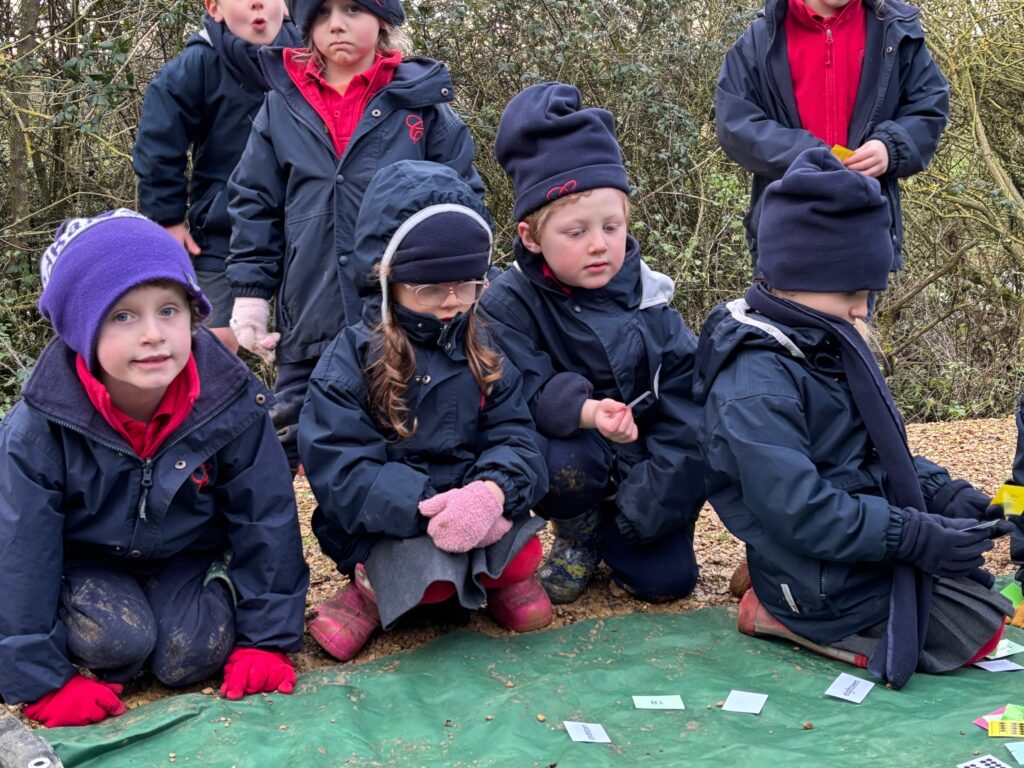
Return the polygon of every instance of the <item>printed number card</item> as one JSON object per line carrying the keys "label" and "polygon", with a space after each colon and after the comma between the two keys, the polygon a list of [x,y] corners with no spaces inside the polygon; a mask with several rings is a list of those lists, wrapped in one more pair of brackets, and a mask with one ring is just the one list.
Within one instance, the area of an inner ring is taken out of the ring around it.
{"label": "printed number card", "polygon": [[634,695],[632,698],[635,708],[640,709],[671,710],[681,710],[686,709],[680,695],[650,696],[640,696]]}
{"label": "printed number card", "polygon": [[563,721],[564,726],[571,739],[575,742],[596,743],[611,743],[610,739],[602,725],[593,723],[586,723],[571,721]]}
{"label": "printed number card", "polygon": [[998,759],[992,755],[988,754],[980,757],[975,758],[967,762],[959,764],[956,768],[1012,768],[1008,764]]}
{"label": "printed number card", "polygon": [[874,683],[846,673],[841,673],[826,691],[825,695],[858,704],[862,702],[874,687]]}
{"label": "printed number card", "polygon": [[759,715],[767,699],[767,695],[736,690],[732,690],[728,696],[722,708],[724,711],[728,711],[746,713]]}

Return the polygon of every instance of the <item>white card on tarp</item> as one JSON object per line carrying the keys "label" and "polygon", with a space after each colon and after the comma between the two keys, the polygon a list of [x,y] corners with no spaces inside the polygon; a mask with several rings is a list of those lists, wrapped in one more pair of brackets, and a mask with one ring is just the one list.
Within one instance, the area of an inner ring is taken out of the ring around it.
{"label": "white card on tarp", "polygon": [[722,708],[725,711],[739,712],[759,715],[768,697],[764,694],[733,690],[728,696]]}
{"label": "white card on tarp", "polygon": [[829,687],[826,691],[825,695],[858,704],[862,702],[875,685],[873,682],[845,673],[841,673]]}
{"label": "white card on tarp", "polygon": [[973,759],[967,762],[957,765],[956,768],[1013,768],[991,754],[987,754]]}
{"label": "white card on tarp", "polygon": [[1020,765],[1024,765],[1024,741],[1019,741],[1015,742],[1011,742],[1004,745],[1009,751],[1014,758]]}
{"label": "white card on tarp", "polygon": [[993,660],[1002,658],[1022,652],[1024,652],[1024,646],[1006,638],[1002,638],[999,642],[996,649],[985,657],[986,659]]}
{"label": "white card on tarp", "polygon": [[575,742],[598,743],[612,743],[602,725],[593,723],[586,723],[571,721],[563,721],[564,726],[571,739]]}
{"label": "white card on tarp", "polygon": [[635,708],[640,709],[675,710],[683,710],[685,707],[680,695],[646,696],[640,696],[634,695],[632,698]]}
{"label": "white card on tarp", "polygon": [[1012,672],[1024,669],[1024,667],[1007,659],[1000,659],[989,661],[978,661],[973,665],[991,672]]}

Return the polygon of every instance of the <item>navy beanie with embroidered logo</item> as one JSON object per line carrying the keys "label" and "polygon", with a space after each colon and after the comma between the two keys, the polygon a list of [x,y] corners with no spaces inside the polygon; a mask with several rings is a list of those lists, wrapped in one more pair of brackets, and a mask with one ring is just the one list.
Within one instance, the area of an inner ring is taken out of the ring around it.
{"label": "navy beanie with embroidered logo", "polygon": [[57,230],[55,240],[41,258],[40,271],[43,290],[39,300],[39,310],[69,347],[83,357],[90,368],[94,367],[96,346],[101,328],[108,314],[119,298],[137,286],[154,281],[167,281],[179,284],[194,301],[199,315],[206,318],[212,307],[198,284],[190,258],[182,245],[162,227],[137,212],[127,209],[117,209],[89,218],[67,219]]}
{"label": "navy beanie with embroidered logo", "polygon": [[[317,11],[324,4],[324,0],[291,0],[288,4],[292,20],[296,25],[303,40],[307,39]],[[398,27],[405,22],[405,15],[399,0],[353,0],[358,4],[385,21],[389,25]]]}
{"label": "navy beanie with embroidered logo", "polygon": [[877,291],[886,290],[895,255],[890,230],[889,206],[876,179],[848,170],[825,146],[806,150],[795,159],[782,178],[770,184],[765,191],[759,220],[757,270],[773,288],[795,291],[828,292]]}
{"label": "navy beanie with embroidered logo", "polygon": [[464,212],[446,211],[424,219],[405,234],[397,248],[390,263],[388,276],[391,281],[415,283],[445,283],[482,278],[489,268],[491,251],[491,232]]}
{"label": "navy beanie with embroidered logo", "polygon": [[617,188],[628,194],[630,189],[621,151],[616,139],[614,116],[606,110],[598,108],[581,108],[581,95],[575,87],[557,82],[545,82],[528,87],[510,101],[503,112],[496,135],[494,153],[499,163],[511,179],[516,195],[514,217],[518,221],[560,197],[597,188]]}

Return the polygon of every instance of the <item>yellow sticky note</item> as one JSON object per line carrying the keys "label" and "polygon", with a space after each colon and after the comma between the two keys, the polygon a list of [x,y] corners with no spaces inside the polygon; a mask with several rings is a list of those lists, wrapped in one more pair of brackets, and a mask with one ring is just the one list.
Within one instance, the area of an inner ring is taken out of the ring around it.
{"label": "yellow sticky note", "polygon": [[1009,483],[1005,483],[1000,486],[992,500],[992,505],[1001,505],[1005,515],[1019,515],[1024,513],[1024,486],[1020,486]]}
{"label": "yellow sticky note", "polygon": [[850,157],[854,154],[854,151],[842,145],[836,144],[831,148],[831,152],[839,159],[842,161]]}
{"label": "yellow sticky note", "polygon": [[988,734],[991,737],[1020,737],[1024,736],[1024,721],[1017,720],[1013,721],[1007,720],[989,721]]}

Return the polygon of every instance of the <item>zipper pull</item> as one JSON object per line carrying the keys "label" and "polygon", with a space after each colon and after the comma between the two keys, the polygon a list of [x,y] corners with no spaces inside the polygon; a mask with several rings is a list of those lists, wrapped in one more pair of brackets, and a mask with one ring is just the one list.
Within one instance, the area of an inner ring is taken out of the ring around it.
{"label": "zipper pull", "polygon": [[833,35],[831,26],[825,25],[826,41],[826,57],[825,66],[832,66],[832,53]]}
{"label": "zipper pull", "polygon": [[142,489],[138,510],[139,519],[142,521],[147,521],[146,511],[147,501],[149,490],[153,484],[152,476],[153,472],[153,458],[148,458],[143,465],[143,474],[141,483]]}

